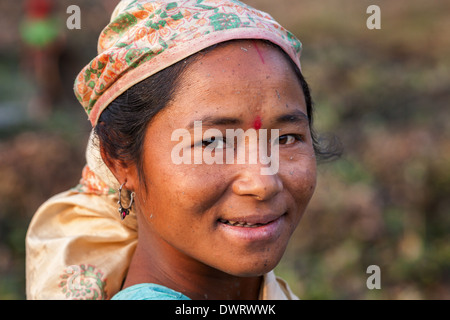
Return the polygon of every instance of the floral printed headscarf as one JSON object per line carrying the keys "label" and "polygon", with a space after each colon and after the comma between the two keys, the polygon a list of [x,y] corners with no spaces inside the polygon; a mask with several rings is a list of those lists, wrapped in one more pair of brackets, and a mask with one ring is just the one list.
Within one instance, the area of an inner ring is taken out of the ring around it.
{"label": "floral printed headscarf", "polygon": [[100,113],[118,96],[136,83],[181,60],[212,45],[234,39],[262,39],[267,40],[281,47],[300,68],[301,42],[278,23],[268,14],[257,10],[237,0],[181,0],[177,1],[163,0],[129,0],[121,2],[115,11],[110,23],[101,33],[98,44],[98,55],[79,74],[75,82],[74,92],[86,111],[93,126],[97,123]]}

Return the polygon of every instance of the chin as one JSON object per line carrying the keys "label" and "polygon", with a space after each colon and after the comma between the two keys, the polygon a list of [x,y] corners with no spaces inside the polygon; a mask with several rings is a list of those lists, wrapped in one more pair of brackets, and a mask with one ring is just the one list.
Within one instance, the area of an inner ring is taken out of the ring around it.
{"label": "chin", "polygon": [[278,264],[282,257],[277,258],[271,257],[260,257],[255,259],[235,259],[236,263],[231,266],[223,271],[231,275],[239,277],[254,277],[261,276],[273,270]]}

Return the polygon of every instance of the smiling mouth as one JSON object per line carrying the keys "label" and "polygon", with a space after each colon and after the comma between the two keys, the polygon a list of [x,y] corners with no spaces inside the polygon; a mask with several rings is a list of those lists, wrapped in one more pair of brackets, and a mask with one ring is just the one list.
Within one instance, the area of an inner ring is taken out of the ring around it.
{"label": "smiling mouth", "polygon": [[246,222],[237,221],[233,221],[221,219],[219,219],[219,222],[232,226],[250,228],[254,228],[266,225],[271,222],[265,223],[257,223],[253,224]]}
{"label": "smiling mouth", "polygon": [[253,222],[245,221],[233,220],[219,219],[218,221],[223,224],[236,227],[251,228],[256,228],[260,227],[265,226],[280,218],[280,217],[285,215],[286,213],[282,214],[284,215],[279,216],[266,218],[264,219],[259,219],[262,221],[257,221]]}

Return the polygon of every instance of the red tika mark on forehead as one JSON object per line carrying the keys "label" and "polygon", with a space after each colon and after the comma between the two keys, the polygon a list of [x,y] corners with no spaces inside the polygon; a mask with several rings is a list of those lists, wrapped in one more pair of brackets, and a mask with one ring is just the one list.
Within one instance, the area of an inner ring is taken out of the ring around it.
{"label": "red tika mark on forehead", "polygon": [[261,51],[260,51],[256,41],[252,41],[253,45],[255,48],[263,64],[265,64],[264,58]]}
{"label": "red tika mark on forehead", "polygon": [[253,122],[253,127],[255,130],[259,130],[262,126],[262,120],[260,116],[257,116]]}

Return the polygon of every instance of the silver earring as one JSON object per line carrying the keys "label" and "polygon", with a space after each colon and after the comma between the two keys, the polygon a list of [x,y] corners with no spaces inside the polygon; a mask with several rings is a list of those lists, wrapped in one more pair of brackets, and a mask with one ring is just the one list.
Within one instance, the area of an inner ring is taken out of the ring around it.
{"label": "silver earring", "polygon": [[119,208],[118,209],[121,219],[124,220],[127,215],[129,215],[129,212],[133,204],[134,200],[135,192],[132,192],[130,196],[130,202],[128,207],[123,207],[122,204],[121,199],[121,195],[122,189],[126,182],[122,184],[118,190],[119,195],[119,199],[117,203],[119,204]]}

